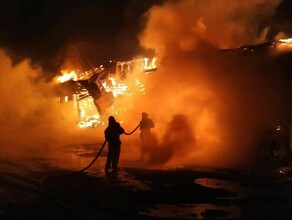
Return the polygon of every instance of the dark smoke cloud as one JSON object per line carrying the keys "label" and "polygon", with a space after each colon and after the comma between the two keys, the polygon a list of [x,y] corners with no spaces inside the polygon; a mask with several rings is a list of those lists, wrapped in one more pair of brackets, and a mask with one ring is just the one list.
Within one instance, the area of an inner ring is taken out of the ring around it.
{"label": "dark smoke cloud", "polygon": [[161,145],[158,143],[150,148],[149,157],[147,162],[151,165],[161,165],[165,164],[170,161],[173,156],[179,157],[189,153],[190,152],[194,151],[196,147],[194,134],[188,120],[186,116],[181,114],[177,114],[179,115],[174,115],[172,119],[168,125],[167,129],[163,137]]}

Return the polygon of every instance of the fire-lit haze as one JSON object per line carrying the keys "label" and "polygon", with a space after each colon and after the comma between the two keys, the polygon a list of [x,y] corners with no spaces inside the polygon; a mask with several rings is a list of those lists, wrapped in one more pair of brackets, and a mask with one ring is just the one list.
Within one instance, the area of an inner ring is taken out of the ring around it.
{"label": "fire-lit haze", "polygon": [[[155,130],[160,138],[160,142],[153,151],[156,163],[160,156],[162,161],[171,166],[190,165],[215,166],[235,166],[250,163],[260,140],[268,130],[281,123],[286,125],[287,113],[287,104],[285,98],[287,85],[282,84],[287,81],[281,72],[287,71],[273,63],[273,58],[254,54],[244,56],[226,53],[218,49],[234,48],[244,45],[264,43],[269,30],[269,22],[280,2],[276,0],[266,1],[234,1],[230,0],[222,1],[211,0],[201,1],[185,0],[181,1],[168,1],[160,6],[155,6],[146,14],[147,24],[145,29],[140,36],[141,46],[154,49],[158,57],[158,71],[150,78],[151,89],[146,97],[139,105],[148,110],[158,123]],[[166,141],[170,135],[173,141]],[[174,126],[174,121],[179,124]],[[180,114],[180,122],[177,118]]]}
{"label": "fire-lit haze", "polygon": [[208,0],[204,1],[186,0],[182,1],[170,1],[162,6],[155,6],[149,11],[147,16],[149,17],[148,24],[141,38],[141,44],[148,48],[154,48],[156,52],[159,56],[163,56],[169,53],[171,48],[177,48],[184,51],[193,51],[199,48],[203,42],[217,48],[234,48],[246,44],[255,44],[264,42],[270,28],[269,24],[270,20],[281,0],[256,0],[238,1],[226,0],[222,1]]}
{"label": "fire-lit haze", "polygon": [[[92,97],[81,100],[76,111],[77,100],[70,100],[69,95],[62,104],[55,92],[56,87],[62,81],[77,80],[75,62],[68,55],[60,69],[67,68],[62,78],[58,75],[51,81],[44,81],[45,71],[36,65],[32,65],[29,58],[14,66],[3,48],[0,52],[0,86],[1,90],[0,123],[1,132],[0,147],[1,157],[28,155],[40,150],[44,157],[59,157],[57,151],[48,156],[50,147],[63,147],[68,145],[94,143],[98,146],[103,142],[103,133],[109,115],[114,115],[128,133],[140,122],[142,112],[146,112],[155,123],[150,145],[145,154],[145,161],[141,161],[141,143],[138,131],[131,136],[122,135],[121,163],[137,166],[160,167],[160,168],[201,166],[216,167],[235,167],[249,164],[256,153],[260,142],[268,131],[279,125],[287,130],[288,116],[287,104],[288,84],[286,64],[280,60],[282,52],[291,51],[291,41],[283,41],[269,53],[240,50],[225,50],[237,48],[243,45],[254,45],[266,42],[271,29],[271,21],[280,0],[246,0],[242,1],[224,0],[181,0],[179,1],[166,1],[162,4],[153,6],[145,15],[145,27],[138,36],[141,46],[154,51],[156,56],[157,71],[142,71],[140,66],[134,66],[134,70],[124,80],[113,74],[107,79],[101,80],[106,92],[113,92],[114,100],[113,105],[106,109],[105,115],[100,116],[94,105]],[[79,118],[97,123],[97,127],[88,129],[85,124],[79,122]],[[84,59],[76,54],[74,50],[74,59]],[[282,33],[274,36],[279,40],[279,35],[289,37]],[[86,111],[94,116],[87,118]],[[138,60],[144,55],[137,55]]]}
{"label": "fire-lit haze", "polygon": [[[42,72],[40,67],[32,66],[29,59],[27,59],[14,66],[12,65],[12,61],[6,54],[4,49],[0,51],[1,91],[1,99],[2,103],[0,109],[1,125],[1,149],[2,157],[4,152],[12,154],[17,152],[17,143],[25,143],[24,137],[31,141],[41,133],[41,131],[37,134],[29,134],[35,126],[42,122],[44,118],[53,113],[54,115],[54,108],[50,113],[47,109],[51,107],[48,98],[50,97],[48,93],[50,92],[48,85],[41,80]],[[28,135],[32,136],[29,139]]]}
{"label": "fire-lit haze", "polygon": [[[2,103],[0,107],[0,127],[1,131],[0,136],[0,155],[1,159],[17,158],[50,157],[58,157],[62,152],[52,153],[51,147],[62,146],[68,142],[73,143],[83,142],[82,137],[78,136],[78,131],[75,124],[63,117],[61,109],[59,108],[57,96],[54,93],[54,82],[47,82],[43,80],[45,74],[41,68],[36,65],[32,65],[30,60],[26,59],[14,66],[12,61],[3,48],[0,51],[0,83],[1,91],[0,95]],[[69,115],[74,113],[68,112]]]}

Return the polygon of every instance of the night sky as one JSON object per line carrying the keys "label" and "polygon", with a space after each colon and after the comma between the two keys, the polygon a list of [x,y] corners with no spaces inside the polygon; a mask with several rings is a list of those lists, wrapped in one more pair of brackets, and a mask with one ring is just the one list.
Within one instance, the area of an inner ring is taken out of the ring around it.
{"label": "night sky", "polygon": [[[0,47],[5,48],[16,63],[24,58],[30,58],[33,62],[41,64],[43,68],[49,71],[57,71],[66,56],[66,50],[68,54],[68,45],[75,45],[76,51],[80,52],[80,56],[86,60],[90,60],[93,64],[98,65],[103,63],[110,59],[129,59],[143,51],[140,47],[137,37],[144,24],[143,15],[153,4],[160,4],[163,0],[74,0],[6,0],[2,0],[0,4]],[[291,13],[292,5],[292,1],[285,0],[279,7],[274,18],[275,27],[280,30],[285,26],[285,33],[292,34],[292,30],[286,28],[292,25],[292,17]]]}
{"label": "night sky", "polygon": [[84,59],[89,59],[95,64],[104,62],[109,59],[128,59],[137,54],[141,49],[137,40],[137,36],[143,24],[142,16],[145,11],[154,4],[162,1],[155,0],[142,1],[128,0],[122,0],[118,1],[110,0],[78,0],[74,1],[68,0],[5,0],[0,2],[0,46],[8,50],[16,63],[25,57],[29,57],[35,62],[39,63],[49,70],[55,70],[63,61],[62,48],[72,42],[75,44],[82,43],[90,44],[90,48],[85,51],[83,49]]}

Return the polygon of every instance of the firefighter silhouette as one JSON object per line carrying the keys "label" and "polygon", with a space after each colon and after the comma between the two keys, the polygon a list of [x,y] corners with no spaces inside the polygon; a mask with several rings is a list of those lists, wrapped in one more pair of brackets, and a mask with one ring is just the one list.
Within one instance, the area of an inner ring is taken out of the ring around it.
{"label": "firefighter silhouette", "polygon": [[142,114],[142,118],[139,124],[141,133],[140,134],[140,138],[142,143],[141,148],[141,159],[145,160],[149,156],[150,150],[150,148],[156,145],[156,139],[155,135],[151,132],[151,129],[154,128],[155,125],[152,119],[148,117],[148,114],[144,112]]}
{"label": "firefighter silhouette", "polygon": [[118,170],[118,165],[120,153],[121,145],[120,135],[124,133],[124,130],[120,125],[115,119],[112,115],[108,119],[108,127],[104,130],[105,137],[108,143],[108,153],[106,162],[105,167],[105,172],[109,174],[109,169],[112,168],[115,174]]}

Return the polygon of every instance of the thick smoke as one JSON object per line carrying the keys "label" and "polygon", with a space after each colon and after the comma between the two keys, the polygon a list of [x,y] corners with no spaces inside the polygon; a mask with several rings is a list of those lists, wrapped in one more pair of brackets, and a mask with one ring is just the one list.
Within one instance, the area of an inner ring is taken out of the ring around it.
{"label": "thick smoke", "polygon": [[281,0],[256,0],[238,1],[226,0],[222,1],[210,0],[203,1],[197,0],[184,0],[182,1],[168,1],[162,6],[154,6],[148,13],[148,21],[147,26],[140,38],[142,46],[155,49],[156,53],[160,57],[169,53],[169,47],[174,47],[186,51],[192,51],[198,49],[202,43],[202,41],[218,48],[231,48],[246,44],[256,44],[264,41],[270,27],[268,24]]}
{"label": "thick smoke", "polygon": [[82,141],[78,133],[74,124],[63,118],[58,105],[58,100],[54,90],[55,83],[43,81],[45,74],[39,66],[32,65],[30,60],[26,59],[14,66],[10,57],[9,57],[2,48],[0,52],[0,85],[1,91],[0,95],[2,103],[0,107],[0,158],[8,159],[12,157],[22,158],[27,157],[31,158],[39,154],[45,157],[49,157],[50,147],[55,146],[59,144],[64,145],[73,137],[77,138],[75,142]]}
{"label": "thick smoke", "polygon": [[[155,128],[160,143],[153,148],[153,157],[148,161],[157,164],[160,157],[160,162],[170,166],[192,165],[215,166],[236,166],[245,164],[250,162],[251,156],[255,154],[258,139],[267,130],[280,123],[284,123],[287,118],[286,104],[283,97],[287,94],[285,82],[285,77],[273,59],[262,54],[242,56],[238,54],[223,53],[222,48],[233,48],[245,44],[256,44],[264,42],[268,33],[270,20],[276,8],[282,1],[276,0],[267,1],[259,0],[237,1],[227,0],[223,1],[209,0],[205,1],[184,0],[180,1],[166,1],[164,5],[153,7],[147,14],[147,24],[140,36],[141,45],[149,49],[154,49],[158,57],[158,71],[152,75],[148,82],[151,86],[148,95],[139,105],[149,110],[159,125]],[[180,128],[176,129],[176,123],[182,123]],[[180,135],[185,132],[186,136]]]}
{"label": "thick smoke", "polygon": [[[287,81],[283,72],[271,57],[263,57],[256,55],[243,56],[225,53],[219,49],[237,47],[244,44],[257,44],[265,41],[270,29],[269,25],[275,9],[280,4],[280,0],[247,0],[243,1],[223,0],[183,0],[179,1],[165,1],[163,5],[151,7],[146,16],[146,27],[139,37],[142,46],[146,49],[154,49],[158,59],[158,70],[140,78],[146,85],[146,95],[135,95],[115,100],[114,106],[124,106],[119,113],[113,113],[127,131],[132,130],[139,120],[140,113],[146,111],[156,124],[153,130],[155,140],[148,152],[147,162],[149,166],[190,166],[194,165],[211,166],[234,166],[244,164],[254,153],[258,140],[269,130],[278,124],[285,125],[287,113],[283,101],[287,92],[283,82]],[[0,138],[0,157],[7,157],[13,155],[23,156],[25,152],[31,154],[39,149],[43,144],[44,155],[48,156],[48,145],[55,146],[75,143],[103,140],[103,126],[98,130],[86,131],[87,136],[80,135],[76,129],[75,122],[69,121],[69,115],[62,115],[54,93],[54,84],[42,81],[44,74],[41,68],[32,64],[27,58],[15,66],[2,49],[0,56],[0,83],[2,103],[0,107]],[[67,57],[63,65],[64,68],[77,67],[88,69],[88,63],[84,60],[85,64],[80,62],[80,57],[92,58],[83,54],[92,54],[92,57],[105,55],[97,51],[105,51],[108,45],[101,44],[90,52],[79,53],[91,43],[78,43],[74,41],[66,43],[54,61],[59,64]],[[136,160],[139,153],[139,138],[136,134],[130,138],[123,137],[123,149],[122,158]],[[74,114],[72,106],[63,106],[66,113]],[[133,75],[128,80],[132,80],[137,76]],[[122,114],[127,116],[124,120]]]}
{"label": "thick smoke", "polygon": [[181,114],[172,116],[174,117],[169,124],[165,134],[162,139],[162,143],[158,146],[157,142],[149,152],[149,157],[147,162],[150,164],[159,165],[164,164],[171,160],[172,156],[178,157],[183,156],[187,154],[191,151],[195,150],[196,147],[195,142],[195,138],[192,129],[189,124],[188,120],[186,116]]}
{"label": "thick smoke", "polygon": [[[42,104],[42,102],[45,102],[45,95],[48,89],[40,79],[41,70],[38,66],[32,67],[29,60],[25,60],[15,66],[12,66],[12,62],[8,56],[1,50],[0,58],[1,64],[1,97],[2,103],[0,111],[2,125],[9,125],[10,128],[16,129],[24,125],[24,123],[33,124],[35,119],[33,115],[38,113],[44,111]],[[44,89],[40,90],[41,86]]]}

